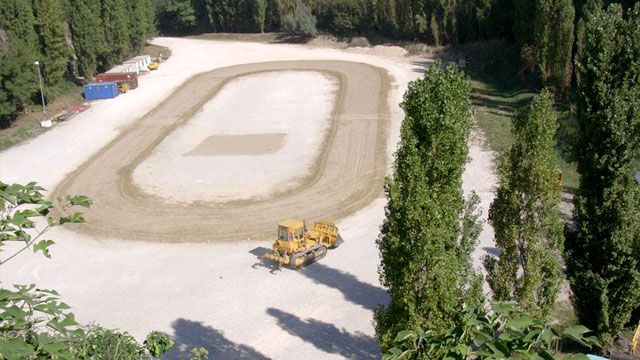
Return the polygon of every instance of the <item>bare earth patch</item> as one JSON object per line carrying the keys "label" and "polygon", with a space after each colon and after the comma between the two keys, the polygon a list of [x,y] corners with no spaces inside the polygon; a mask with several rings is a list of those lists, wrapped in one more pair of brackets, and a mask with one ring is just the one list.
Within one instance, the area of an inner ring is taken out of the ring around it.
{"label": "bare earth patch", "polygon": [[258,155],[273,154],[282,148],[286,134],[246,134],[244,135],[213,135],[208,137],[195,148],[184,155],[192,156],[238,155]]}
{"label": "bare earth patch", "polygon": [[[177,127],[165,136],[144,160],[137,164],[132,174],[132,183],[144,193],[170,203],[203,203],[257,200],[264,200],[297,188],[312,176],[326,147],[329,131],[335,127],[335,110],[340,79],[330,73],[311,71],[264,71],[238,75],[222,81],[220,90],[191,115],[187,114]],[[193,151],[200,144],[214,151]],[[276,143],[269,147],[278,151],[268,151],[268,142],[281,141],[281,147]],[[285,134],[280,139],[269,137],[264,134]]]}

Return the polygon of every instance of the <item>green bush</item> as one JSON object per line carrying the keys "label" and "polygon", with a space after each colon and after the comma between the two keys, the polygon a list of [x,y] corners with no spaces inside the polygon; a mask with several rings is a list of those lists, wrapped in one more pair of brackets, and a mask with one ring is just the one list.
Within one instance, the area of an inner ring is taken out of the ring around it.
{"label": "green bush", "polygon": [[[89,359],[93,360],[108,359],[147,359],[156,358],[172,349],[173,343],[163,334],[152,332],[147,338],[142,347],[130,334],[93,326],[85,332],[77,323],[73,313],[68,312],[69,306],[60,300],[59,295],[55,290],[41,290],[32,285],[15,285],[11,290],[0,286],[0,360],[29,359]],[[50,216],[54,209],[54,203],[44,199],[43,189],[33,182],[26,185],[15,184],[9,185],[0,182],[0,250],[4,256],[0,262],[0,268],[25,250],[29,250],[35,253],[40,252],[50,258],[49,249],[55,242],[42,237],[50,228],[68,223],[83,223],[82,213],[76,212],[70,216],[60,217]],[[77,206],[89,207],[92,201],[84,196],[69,196],[57,199],[59,213],[65,213],[67,209]],[[4,248],[9,242],[20,246],[17,251],[7,253]],[[207,357],[200,351],[195,358],[200,359]],[[40,230],[35,227],[40,223],[46,224]]]}
{"label": "green bush", "polygon": [[562,359],[588,360],[585,354],[565,354],[562,358],[554,353],[554,347],[559,339],[569,339],[586,347],[599,346],[595,337],[585,335],[590,331],[586,327],[579,325],[559,330],[539,319],[533,317],[514,302],[497,302],[490,305],[492,310],[488,312],[482,307],[468,307],[454,315],[457,323],[444,334],[439,336],[430,330],[400,331],[394,340],[396,345],[383,356],[383,360],[418,359],[472,360],[525,359],[553,360]]}
{"label": "green bush", "polygon": [[363,30],[363,25],[366,13],[365,4],[360,0],[335,0],[332,5],[330,13],[331,15],[331,28],[337,34],[342,35],[351,34]]}
{"label": "green bush", "polygon": [[316,23],[316,19],[312,14],[310,8],[302,2],[298,0],[295,9],[292,13],[285,16],[283,20],[283,31],[291,35],[305,37],[311,37],[317,35]]}

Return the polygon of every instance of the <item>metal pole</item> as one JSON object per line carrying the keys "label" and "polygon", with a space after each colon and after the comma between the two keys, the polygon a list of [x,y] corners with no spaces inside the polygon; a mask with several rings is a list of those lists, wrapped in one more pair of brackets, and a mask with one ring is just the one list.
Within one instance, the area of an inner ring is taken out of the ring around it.
{"label": "metal pole", "polygon": [[46,113],[46,108],[43,90],[43,87],[41,73],[39,65],[40,65],[39,61],[35,61],[35,64],[37,67],[39,79],[40,88],[41,92],[41,97],[43,109],[43,121],[46,120],[47,120]]}

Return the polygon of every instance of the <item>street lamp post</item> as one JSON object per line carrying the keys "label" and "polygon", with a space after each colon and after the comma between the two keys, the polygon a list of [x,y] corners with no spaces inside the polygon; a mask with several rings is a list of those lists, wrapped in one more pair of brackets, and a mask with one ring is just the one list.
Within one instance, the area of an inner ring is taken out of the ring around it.
{"label": "street lamp post", "polygon": [[43,110],[43,119],[41,122],[41,126],[44,127],[51,127],[51,121],[47,119],[46,112],[46,108],[43,89],[42,78],[40,68],[40,63],[39,61],[35,61],[34,65],[35,64],[37,68],[39,80]]}

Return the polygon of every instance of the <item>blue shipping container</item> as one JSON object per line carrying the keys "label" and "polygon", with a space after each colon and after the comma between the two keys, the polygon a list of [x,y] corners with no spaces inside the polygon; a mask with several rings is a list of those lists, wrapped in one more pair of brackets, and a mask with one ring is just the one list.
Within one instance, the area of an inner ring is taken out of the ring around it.
{"label": "blue shipping container", "polygon": [[102,83],[93,83],[84,85],[84,95],[85,99],[103,99],[114,98],[118,96],[118,87],[117,82],[106,82]]}

